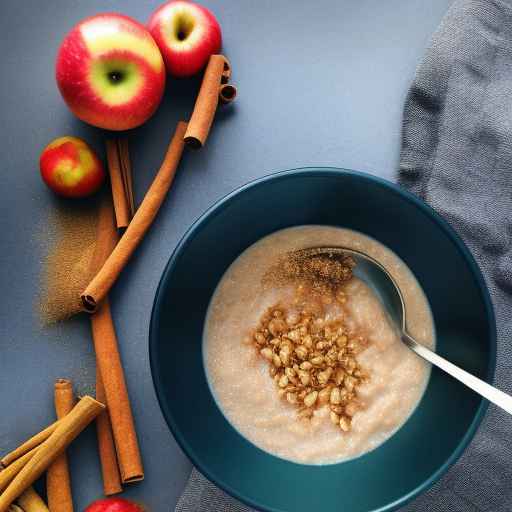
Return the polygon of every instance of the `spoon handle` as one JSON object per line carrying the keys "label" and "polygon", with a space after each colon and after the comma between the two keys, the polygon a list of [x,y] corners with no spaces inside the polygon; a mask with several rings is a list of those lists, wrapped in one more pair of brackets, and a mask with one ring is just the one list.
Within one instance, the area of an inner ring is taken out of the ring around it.
{"label": "spoon handle", "polygon": [[406,345],[421,357],[444,371],[477,393],[498,406],[510,414],[512,414],[512,396],[509,395],[460,368],[419,343],[408,334],[403,331],[402,339]]}

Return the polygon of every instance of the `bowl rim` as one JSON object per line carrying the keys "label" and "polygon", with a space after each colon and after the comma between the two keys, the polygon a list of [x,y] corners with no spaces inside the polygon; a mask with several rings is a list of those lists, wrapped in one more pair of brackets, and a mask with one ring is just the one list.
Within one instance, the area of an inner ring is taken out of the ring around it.
{"label": "bowl rim", "polygon": [[[152,380],[159,405],[163,416],[176,441],[197,470],[209,480],[231,496],[248,506],[264,512],[288,512],[281,509],[269,508],[241,494],[220,478],[210,472],[201,462],[177,427],[172,416],[168,414],[161,386],[156,376],[157,356],[157,343],[155,331],[156,318],[160,311],[162,299],[162,289],[182,250],[214,212],[225,207],[235,197],[249,189],[276,179],[291,179],[305,175],[316,176],[334,176],[347,175],[366,180],[373,181],[388,191],[399,196],[412,204],[428,217],[433,220],[454,244],[456,248],[467,263],[474,277],[483,300],[489,324],[489,364],[487,369],[486,382],[493,383],[496,366],[497,340],[496,320],[490,294],[481,271],[473,255],[452,226],[429,205],[415,195],[398,185],[386,179],[365,172],[342,168],[308,166],[273,172],[252,180],[236,188],[216,201],[197,218],[183,235],[166,263],[157,287],[151,313],[149,331],[149,357]],[[405,505],[427,490],[446,473],[451,466],[459,459],[475,435],[488,408],[489,402],[482,398],[472,423],[453,452],[437,471],[413,490],[393,502],[366,512],[390,512]]]}

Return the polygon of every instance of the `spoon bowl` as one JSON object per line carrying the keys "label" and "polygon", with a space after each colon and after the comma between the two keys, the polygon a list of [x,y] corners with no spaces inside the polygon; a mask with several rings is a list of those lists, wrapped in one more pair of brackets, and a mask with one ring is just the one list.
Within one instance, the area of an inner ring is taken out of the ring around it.
{"label": "spoon bowl", "polygon": [[336,259],[342,259],[349,255],[354,260],[356,264],[353,270],[353,274],[361,279],[369,286],[385,307],[385,310],[395,326],[402,330],[406,329],[406,308],[404,299],[399,287],[392,276],[388,272],[376,259],[362,252],[353,249],[341,247],[315,247],[296,251],[296,253],[308,258],[312,258],[316,256],[321,256]]}

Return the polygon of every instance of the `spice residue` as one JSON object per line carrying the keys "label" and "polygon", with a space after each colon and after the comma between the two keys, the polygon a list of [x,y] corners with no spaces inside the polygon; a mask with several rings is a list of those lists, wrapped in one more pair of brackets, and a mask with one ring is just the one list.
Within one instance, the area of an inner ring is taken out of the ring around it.
{"label": "spice residue", "polygon": [[80,293],[90,280],[93,270],[91,264],[95,246],[99,199],[95,198],[83,203],[74,199],[72,203],[67,201],[58,201],[47,222],[50,227],[46,235],[45,244],[47,248],[47,253],[43,261],[41,276],[41,289],[39,299],[39,311],[41,320],[46,324],[51,324],[68,318],[81,311]]}
{"label": "spice residue", "polygon": [[338,287],[352,278],[355,261],[351,257],[337,253],[319,252],[313,249],[305,249],[288,253],[278,261],[276,265],[272,266],[263,278],[263,285],[278,286],[290,284],[304,284],[314,292],[321,294],[334,291]]}

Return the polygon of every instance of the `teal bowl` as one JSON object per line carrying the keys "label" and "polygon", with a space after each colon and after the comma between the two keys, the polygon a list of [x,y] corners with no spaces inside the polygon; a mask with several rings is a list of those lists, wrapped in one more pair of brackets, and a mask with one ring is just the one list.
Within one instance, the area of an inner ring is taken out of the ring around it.
{"label": "teal bowl", "polygon": [[299,464],[278,458],[258,448],[239,434],[226,419],[211,394],[203,365],[202,338],[205,316],[210,299],[225,270],[250,245],[274,231],[295,225],[320,224],[350,228],[371,236],[392,249],[414,272],[431,305],[437,333],[437,351],[443,356],[488,382],[492,382],[495,366],[496,342],[495,321],[489,295],[480,271],[468,250],[450,226],[433,210],[411,194],[388,182],[363,173],[336,169],[308,168],[277,173],[255,181],[231,193],[207,211],[186,233],[168,262],[157,290],[151,321],[149,346],[153,381],[163,414],[177,441],[196,467],[210,480],[236,498],[257,510],[276,512],[346,511],[355,512],[381,512],[395,510],[428,488],[457,460],[472,438],[486,410],[487,403],[462,385],[434,368],[426,391],[418,407],[402,428],[375,450],[346,462],[321,466]]}

